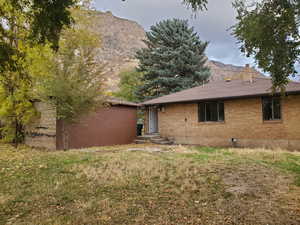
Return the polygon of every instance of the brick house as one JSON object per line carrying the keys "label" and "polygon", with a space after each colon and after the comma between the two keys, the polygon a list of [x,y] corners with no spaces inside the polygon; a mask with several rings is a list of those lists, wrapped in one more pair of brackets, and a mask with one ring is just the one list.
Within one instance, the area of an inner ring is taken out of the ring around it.
{"label": "brick house", "polygon": [[137,109],[138,105],[134,103],[114,99],[107,101],[105,107],[101,107],[97,110],[86,115],[81,116],[75,123],[70,124],[56,119],[56,111],[54,107],[44,102],[36,101],[35,104],[36,109],[40,112],[40,117],[31,124],[26,127],[26,131],[25,144],[34,147],[42,147],[50,150],[83,148],[97,146],[128,144],[132,143],[136,139]]}
{"label": "brick house", "polygon": [[229,147],[233,146],[244,147],[254,147],[281,148],[295,150],[300,150],[300,83],[296,82],[290,82],[286,88],[285,96],[281,96],[278,92],[271,96],[271,88],[272,84],[270,79],[258,77],[247,76],[242,79],[230,79],[222,81],[214,81],[207,84],[144,102],[143,107],[146,112],[145,129],[146,133],[152,133],[159,132],[162,137],[174,139],[175,143],[180,144],[196,144],[194,145]]}

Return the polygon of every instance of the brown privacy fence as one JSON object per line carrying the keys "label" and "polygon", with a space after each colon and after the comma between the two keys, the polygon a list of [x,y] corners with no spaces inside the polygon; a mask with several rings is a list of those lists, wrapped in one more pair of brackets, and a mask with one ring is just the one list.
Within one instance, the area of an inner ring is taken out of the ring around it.
{"label": "brown privacy fence", "polygon": [[117,105],[106,108],[102,108],[93,113],[84,116],[75,123],[73,124],[68,124],[61,121],[57,121],[56,145],[57,149],[64,149],[81,148],[97,146],[102,146],[126,144],[132,143],[136,137],[137,112],[137,108],[133,106],[127,106]]}

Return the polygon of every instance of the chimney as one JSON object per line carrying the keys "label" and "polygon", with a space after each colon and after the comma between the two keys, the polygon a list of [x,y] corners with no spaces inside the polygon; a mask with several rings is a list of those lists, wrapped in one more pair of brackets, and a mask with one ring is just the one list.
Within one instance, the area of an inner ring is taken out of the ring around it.
{"label": "chimney", "polygon": [[250,81],[248,82],[253,83],[253,77],[254,73],[253,68],[251,68],[249,64],[246,64],[244,69],[242,73],[242,80],[245,81]]}

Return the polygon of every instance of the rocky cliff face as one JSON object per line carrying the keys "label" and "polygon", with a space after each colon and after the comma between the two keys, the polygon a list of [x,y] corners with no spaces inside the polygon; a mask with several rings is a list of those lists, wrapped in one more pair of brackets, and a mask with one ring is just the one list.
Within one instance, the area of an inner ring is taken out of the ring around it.
{"label": "rocky cliff face", "polygon": [[98,32],[101,37],[102,44],[99,52],[99,56],[101,60],[105,65],[105,69],[104,73],[110,90],[116,90],[119,82],[119,73],[124,70],[128,70],[132,69],[136,67],[138,63],[134,57],[137,50],[146,46],[142,40],[143,40],[145,36],[145,31],[140,25],[133,21],[116,17],[110,12],[102,12],[94,11],[92,16],[93,20],[93,31]]}
{"label": "rocky cliff face", "polygon": [[[124,70],[129,70],[135,68],[138,64],[134,57],[135,54],[138,49],[145,47],[145,45],[142,40],[145,38],[145,31],[138,23],[129,20],[116,17],[110,12],[101,12],[95,11],[92,13],[93,22],[92,29],[100,34],[102,41],[102,46],[99,52],[99,56],[105,65],[105,75],[110,90],[116,90],[119,82],[119,73]],[[243,71],[245,67],[224,64],[216,61],[208,60],[207,65],[211,70],[211,80],[219,80],[227,78],[233,79],[238,78]],[[254,70],[254,76],[262,76],[261,74]]]}

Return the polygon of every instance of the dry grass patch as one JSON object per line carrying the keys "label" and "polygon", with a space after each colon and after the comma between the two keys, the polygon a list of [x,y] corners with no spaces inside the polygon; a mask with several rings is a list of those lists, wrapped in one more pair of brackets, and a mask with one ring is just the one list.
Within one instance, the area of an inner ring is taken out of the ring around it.
{"label": "dry grass patch", "polygon": [[230,148],[232,149],[226,149],[226,151],[227,151],[234,154],[238,157],[245,158],[251,158],[256,160],[263,159],[274,161],[278,161],[283,160],[283,161],[287,160],[290,155],[292,155],[296,157],[300,157],[300,152],[292,152],[281,149],[275,149],[273,150],[261,148],[256,148],[252,149],[246,148],[240,149],[234,148]]}
{"label": "dry grass patch", "polygon": [[[97,148],[64,152],[21,152],[19,159],[16,152],[6,154],[16,154],[13,161],[8,157],[0,159],[0,224],[110,224],[162,224],[253,225],[295,225],[300,224],[299,198],[300,188],[295,183],[297,169],[292,170],[279,166],[298,162],[298,153],[277,152],[274,160],[273,152],[230,149],[221,149],[178,146],[130,145]],[[162,152],[140,151],[127,151],[136,148],[161,148]]]}

